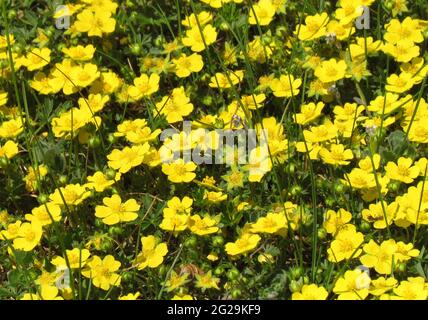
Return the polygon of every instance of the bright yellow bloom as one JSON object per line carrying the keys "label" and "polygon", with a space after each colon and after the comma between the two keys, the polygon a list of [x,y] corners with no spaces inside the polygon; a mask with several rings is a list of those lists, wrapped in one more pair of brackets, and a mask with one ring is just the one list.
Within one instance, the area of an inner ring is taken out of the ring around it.
{"label": "bright yellow bloom", "polygon": [[66,205],[69,206],[79,205],[87,198],[91,195],[90,191],[87,191],[86,187],[79,184],[69,184],[64,187],[62,187],[55,189],[54,193],[50,194],[49,199],[55,204],[62,206]]}
{"label": "bright yellow bloom", "polygon": [[48,300],[46,301],[55,300],[64,300],[62,297],[58,296],[59,291],[57,287],[50,285],[42,285],[40,288],[40,292],[36,294],[26,293],[25,293],[21,299],[22,300]]}
{"label": "bright yellow bloom", "polygon": [[196,176],[194,172],[197,168],[196,164],[191,161],[186,163],[180,158],[174,162],[162,165],[162,172],[168,176],[168,180],[174,183],[179,183],[183,182],[187,183],[192,181]]}
{"label": "bright yellow bloom", "polygon": [[257,25],[264,26],[269,25],[275,15],[276,9],[271,0],[259,0],[259,2],[253,5],[249,10],[249,21],[248,19],[249,24],[253,25]]}
{"label": "bright yellow bloom", "polygon": [[302,80],[300,79],[294,79],[294,75],[281,75],[279,79],[275,79],[271,81],[270,86],[273,92],[274,96],[279,97],[292,97],[298,95],[300,91],[299,88],[302,84]]}
{"label": "bright yellow bloom", "polygon": [[352,150],[348,149],[345,150],[344,146],[341,144],[330,144],[329,149],[325,148],[321,148],[319,152],[319,156],[320,154],[321,158],[325,163],[335,165],[347,165],[351,162],[347,160],[349,160],[353,159],[353,155]]}
{"label": "bright yellow bloom", "polygon": [[158,244],[158,240],[155,236],[152,235],[144,237],[141,237],[142,250],[139,254],[136,259],[136,265],[138,266],[138,270],[142,270],[147,267],[151,268],[155,268],[162,264],[164,257],[168,252],[167,244],[164,242]]}
{"label": "bright yellow bloom", "polygon": [[111,33],[115,30],[116,22],[111,16],[111,12],[103,10],[99,10],[93,11],[89,9],[86,9],[77,15],[77,20],[74,25],[74,29],[78,32],[84,33],[88,33],[88,37],[98,36],[96,37],[101,37],[105,34]]}
{"label": "bright yellow bloom", "polygon": [[174,89],[171,95],[165,96],[162,99],[159,103],[156,103],[156,109],[160,114],[164,115],[169,123],[175,123],[181,121],[183,121],[183,117],[189,115],[193,110],[193,105],[190,101],[185,92],[184,87],[180,87]]}
{"label": "bright yellow bloom", "polygon": [[23,62],[29,71],[32,71],[40,69],[49,64],[50,60],[51,50],[48,48],[41,48],[43,49],[34,48],[27,54],[24,62]]}
{"label": "bright yellow bloom", "polygon": [[311,103],[302,105],[301,108],[301,112],[296,114],[295,117],[295,122],[298,124],[304,125],[309,123],[316,119],[320,116],[325,105],[323,102],[319,102],[316,104],[312,102]]}
{"label": "bright yellow bloom", "polygon": [[86,61],[91,60],[96,50],[94,46],[90,44],[90,45],[85,46],[79,45],[74,47],[66,48],[62,49],[62,52],[72,59],[76,61]]}
{"label": "bright yellow bloom", "polygon": [[135,199],[130,199],[123,203],[119,195],[115,194],[110,198],[106,197],[103,200],[104,206],[96,206],[95,211],[95,216],[102,219],[103,222],[108,225],[112,225],[116,224],[120,222],[125,222],[134,221],[138,216],[138,212],[140,208]]}
{"label": "bright yellow bloom", "polygon": [[160,78],[158,74],[154,73],[150,75],[150,78],[147,74],[143,74],[133,80],[134,85],[129,86],[128,93],[131,98],[135,100],[140,100],[141,98],[150,96],[159,90],[159,84]]}
{"label": "bright yellow bloom", "polygon": [[410,17],[406,17],[402,22],[396,19],[392,19],[386,26],[387,33],[384,35],[384,39],[391,44],[395,44],[403,40],[408,40],[414,43],[419,43],[425,41],[423,36],[422,31],[417,20],[415,20]]}
{"label": "bright yellow bloom", "polygon": [[17,235],[13,241],[13,247],[18,250],[29,251],[33,250],[39,243],[41,239],[42,235],[42,226],[39,221],[36,219],[29,223],[22,223],[19,228]]}
{"label": "bright yellow bloom", "polygon": [[230,88],[235,85],[239,83],[243,80],[244,74],[243,70],[237,70],[235,71],[228,71],[227,74],[221,73],[216,73],[215,76],[211,77],[209,85],[212,88],[218,88],[225,89]]}
{"label": "bright yellow bloom", "polygon": [[359,278],[367,278],[367,274],[363,271],[359,269],[354,270],[350,270],[345,272],[344,276],[338,279],[333,289],[334,293],[338,294],[338,300],[363,300],[367,297],[369,292],[368,287],[364,286],[359,286]]}
{"label": "bright yellow bloom", "polygon": [[337,81],[342,79],[345,77],[347,68],[346,61],[342,60],[337,61],[337,60],[333,58],[329,60],[321,62],[315,69],[315,75],[318,79],[324,83],[329,83]]}
{"label": "bright yellow bloom", "polygon": [[393,291],[396,296],[392,296],[391,299],[414,300],[426,300],[428,296],[428,292],[424,277],[410,277],[405,281],[401,281],[399,286],[393,289]]}
{"label": "bright yellow bloom", "polygon": [[419,166],[412,166],[413,160],[410,158],[400,157],[396,165],[394,162],[388,162],[385,169],[388,177],[393,180],[397,180],[408,184],[413,182],[415,178],[417,178],[419,174]]}
{"label": "bright yellow bloom", "polygon": [[257,245],[261,239],[261,238],[258,234],[243,233],[240,238],[233,242],[226,243],[225,248],[226,251],[229,255],[234,256],[246,253],[249,251],[253,250]]}
{"label": "bright yellow bloom", "polygon": [[53,203],[45,203],[47,204],[43,204],[38,207],[32,209],[32,214],[26,214],[25,216],[26,220],[30,221],[36,220],[43,226],[49,225],[53,223],[53,222],[57,222],[60,221],[61,217],[61,207]]}
{"label": "bright yellow bloom", "polygon": [[374,241],[372,240],[367,244],[363,248],[365,254],[360,257],[361,263],[367,267],[373,267],[380,274],[389,274],[393,271],[392,269],[392,265],[397,263],[397,258],[394,256],[397,250],[397,245],[395,240],[391,239],[386,241],[382,242],[380,246]]}
{"label": "bright yellow bloom", "polygon": [[121,150],[115,149],[107,156],[108,160],[108,166],[114,169],[119,171],[121,173],[125,173],[129,171],[129,170],[142,164],[146,155],[151,147],[147,142],[142,145],[137,145],[130,147],[126,147]]}
{"label": "bright yellow bloom", "polygon": [[215,233],[219,231],[219,229],[217,226],[217,221],[209,216],[204,216],[202,219],[198,214],[191,216],[188,221],[190,231],[200,236],[204,236],[210,234]]}
{"label": "bright yellow bloom", "polygon": [[352,214],[344,209],[341,208],[336,212],[332,210],[327,210],[324,221],[323,226],[326,230],[326,232],[335,235],[340,231],[345,228],[351,220],[352,218]]}
{"label": "bright yellow bloom", "polygon": [[175,74],[180,78],[184,78],[190,76],[191,73],[196,73],[202,70],[202,69],[204,65],[203,60],[201,55],[195,53],[187,57],[184,53],[179,58],[171,60],[174,64],[175,68]]}
{"label": "bright yellow bloom", "polygon": [[278,232],[283,231],[287,228],[287,218],[283,212],[277,213],[270,212],[264,217],[260,217],[256,222],[251,225],[251,232],[256,233],[264,233],[273,234]]}
{"label": "bright yellow bloom", "polygon": [[186,36],[182,39],[182,43],[186,46],[190,48],[193,52],[200,52],[205,50],[207,48],[204,46],[208,46],[216,42],[217,36],[217,32],[215,28],[210,24],[204,25],[206,26],[201,26],[202,34],[198,26],[195,26],[190,29],[186,30]]}
{"label": "bright yellow bloom", "polygon": [[311,16],[307,16],[305,19],[305,24],[297,25],[294,34],[298,35],[298,39],[302,41],[308,41],[317,39],[326,35],[326,26],[329,20],[328,14],[325,12]]}
{"label": "bright yellow bloom", "polygon": [[6,121],[2,122],[0,126],[0,138],[7,139],[14,138],[18,136],[19,134],[23,132],[24,128],[21,118],[15,118],[17,119],[13,119]]}
{"label": "bright yellow bloom", "polygon": [[102,192],[112,185],[116,182],[120,180],[121,175],[120,173],[116,173],[116,175],[114,179],[108,179],[103,172],[99,171],[98,171],[94,173],[94,175],[86,177],[88,181],[89,182],[84,185],[89,189],[95,189],[96,192]]}
{"label": "bright yellow bloom", "polygon": [[6,157],[9,159],[13,158],[19,152],[18,148],[18,144],[11,140],[8,140],[4,145],[0,145],[0,158],[5,156]]}
{"label": "bright yellow bloom", "polygon": [[[51,263],[58,269],[64,269],[68,268],[73,269],[83,268],[90,257],[90,252],[86,249],[74,248],[70,250],[66,249],[66,258],[60,256],[56,256],[52,258]],[[68,259],[68,264],[67,262]]]}
{"label": "bright yellow bloom", "polygon": [[[391,225],[395,218],[396,214],[398,211],[398,203],[394,202],[390,204],[384,203],[383,206],[380,202],[375,204],[370,204],[369,209],[362,209],[362,215],[363,219],[369,222],[372,222],[375,229],[383,229],[387,227],[387,225]],[[385,207],[385,214],[383,209]]]}
{"label": "bright yellow bloom", "polygon": [[82,275],[86,277],[91,279],[94,286],[102,289],[103,290],[108,290],[112,286],[119,286],[121,282],[121,277],[115,272],[120,268],[121,264],[118,260],[117,262],[112,255],[106,255],[103,260],[97,256],[92,257],[87,263],[87,267],[82,271]]}
{"label": "bright yellow bloom", "polygon": [[348,259],[356,258],[360,255],[362,251],[360,248],[364,241],[364,236],[363,234],[352,229],[348,229],[340,231],[339,232],[331,243],[330,247],[327,251],[329,261],[337,263],[343,260]]}
{"label": "bright yellow bloom", "polygon": [[326,300],[328,295],[327,291],[323,286],[319,286],[315,284],[304,284],[301,289],[300,292],[296,292],[292,294],[292,300]]}

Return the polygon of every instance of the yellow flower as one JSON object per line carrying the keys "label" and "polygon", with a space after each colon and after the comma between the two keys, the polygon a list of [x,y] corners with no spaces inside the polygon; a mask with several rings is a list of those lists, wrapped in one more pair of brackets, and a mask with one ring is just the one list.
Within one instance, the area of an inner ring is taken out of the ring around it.
{"label": "yellow flower", "polygon": [[227,194],[223,194],[221,191],[217,192],[204,190],[204,194],[203,199],[205,199],[209,202],[214,203],[218,203],[223,201],[227,199]]}
{"label": "yellow flower", "polygon": [[361,1],[357,1],[341,0],[339,3],[340,7],[335,11],[335,18],[340,21],[341,25],[347,25],[353,22],[355,19],[363,14],[363,7],[361,3]]}
{"label": "yellow flower", "polygon": [[195,281],[195,285],[197,288],[201,288],[202,291],[205,291],[207,289],[214,289],[221,290],[218,286],[220,279],[215,277],[212,275],[212,271],[211,270],[204,274],[196,274],[195,276],[196,280]]}
{"label": "yellow flower", "polygon": [[298,37],[299,40],[304,41],[314,40],[321,37],[325,36],[326,32],[326,26],[328,22],[329,18],[327,12],[322,13],[311,16],[307,16],[305,19],[305,24],[297,25],[294,32]]}
{"label": "yellow flower", "polygon": [[103,290],[108,290],[112,286],[119,286],[121,282],[121,277],[115,272],[120,268],[121,264],[118,260],[117,262],[112,255],[106,255],[103,260],[97,256],[92,257],[87,263],[87,267],[82,271],[82,275],[86,277],[91,279],[94,286],[102,289]]}
{"label": "yellow flower", "polygon": [[345,174],[345,184],[349,184],[352,188],[359,189],[368,189],[376,187],[376,183],[374,174],[369,174],[364,170],[358,168],[354,168],[351,172],[350,174]]}
{"label": "yellow flower", "polygon": [[337,81],[342,79],[345,77],[346,73],[347,66],[345,61],[341,60],[337,61],[337,60],[333,58],[329,60],[321,62],[315,69],[315,75],[318,79],[324,83],[329,83]]}
{"label": "yellow flower", "polygon": [[328,141],[336,137],[337,135],[337,130],[336,126],[330,123],[326,123],[319,126],[314,126],[310,127],[310,130],[305,130],[303,131],[304,137],[307,142],[311,142],[311,143]]}
{"label": "yellow flower", "polygon": [[91,115],[100,111],[103,110],[105,104],[110,100],[109,96],[105,95],[97,94],[89,94],[88,98],[79,98],[78,102],[80,109],[86,112]]}
{"label": "yellow flower", "polygon": [[420,52],[420,48],[415,45],[414,46],[412,40],[405,39],[397,42],[396,44],[388,43],[383,47],[383,51],[388,54],[392,56],[398,62],[409,62],[414,58],[419,56]]}
{"label": "yellow flower", "polygon": [[67,206],[78,205],[80,204],[87,198],[91,195],[90,191],[87,191],[86,187],[79,184],[69,184],[64,187],[62,187],[55,189],[54,193],[50,194],[49,199],[55,204],[62,206],[67,205]]}
{"label": "yellow flower", "polygon": [[170,300],[193,300],[193,297],[191,295],[185,294],[177,294]]}
{"label": "yellow flower", "polygon": [[190,198],[186,196],[185,195],[181,201],[178,197],[174,197],[168,201],[167,202],[167,207],[163,209],[163,213],[166,214],[190,214],[192,209],[193,199]]}
{"label": "yellow flower", "polygon": [[353,159],[353,154],[351,150],[349,149],[345,149],[343,145],[341,144],[331,144],[329,148],[330,149],[325,148],[321,148],[319,152],[319,154],[324,162],[328,164],[337,165],[347,165],[351,162],[347,160],[349,160]]}
{"label": "yellow flower", "polygon": [[174,183],[179,183],[183,182],[187,183],[192,181],[196,176],[194,172],[197,166],[192,161],[185,163],[183,159],[178,159],[174,162],[162,165],[162,172],[168,176],[168,180]]}
{"label": "yellow flower", "polygon": [[91,45],[84,46],[80,45],[73,47],[68,48],[64,48],[63,47],[62,52],[72,59],[76,61],[86,61],[91,60],[96,50],[94,46],[90,44]]}
{"label": "yellow flower", "polygon": [[164,257],[168,252],[167,244],[164,242],[158,244],[158,240],[155,236],[152,235],[144,237],[141,237],[142,250],[139,254],[136,259],[136,265],[138,266],[138,270],[142,270],[147,267],[151,268],[155,268],[162,264]]}
{"label": "yellow flower", "polygon": [[42,235],[42,226],[39,221],[36,219],[29,223],[22,223],[19,228],[17,235],[13,241],[13,247],[18,250],[29,251],[33,250],[39,243],[41,239]]}
{"label": "yellow flower", "polygon": [[258,234],[243,233],[240,238],[233,242],[226,243],[225,248],[226,251],[229,255],[234,256],[246,253],[249,251],[253,250],[257,245],[261,239],[261,238]]}
{"label": "yellow flower", "polygon": [[3,145],[0,145],[0,158],[5,156],[6,157],[9,159],[13,158],[17,153],[18,155],[18,144],[13,141],[9,140]]}
{"label": "yellow flower", "polygon": [[228,71],[227,74],[221,73],[216,73],[215,76],[211,77],[209,85],[212,88],[218,88],[225,89],[230,88],[235,85],[239,83],[243,80],[244,74],[243,70],[237,70],[235,71]]}
{"label": "yellow flower", "polygon": [[392,296],[391,299],[414,300],[426,300],[428,296],[428,292],[424,278],[420,277],[410,277],[405,281],[401,281],[399,286],[393,289],[393,291],[396,296]]}
{"label": "yellow flower", "polygon": [[21,299],[22,300],[49,300],[47,301],[54,300],[64,300],[62,297],[58,296],[58,288],[54,286],[50,285],[42,285],[40,288],[40,292],[36,294],[26,293],[25,293]]}
{"label": "yellow flower", "polygon": [[158,74],[154,73],[150,75],[150,78],[147,74],[143,74],[139,77],[135,78],[133,82],[134,83],[133,87],[132,84],[128,89],[128,93],[130,97],[135,100],[139,100],[144,97],[150,96],[151,95],[159,90],[159,84],[160,78]]}
{"label": "yellow flower", "polygon": [[88,33],[88,37],[96,36],[101,37],[105,34],[112,33],[115,29],[116,21],[111,16],[111,12],[103,10],[99,10],[93,11],[89,9],[86,9],[77,15],[77,20],[74,25],[74,29],[78,32],[84,33]]}
{"label": "yellow flower", "polygon": [[415,178],[417,178],[419,174],[419,166],[412,166],[413,160],[410,158],[400,157],[396,165],[394,162],[388,162],[385,169],[388,177],[393,180],[397,180],[408,184],[413,182]]}
{"label": "yellow flower", "polygon": [[[99,73],[98,68],[95,64],[89,63],[87,63],[82,66],[76,66],[71,69],[70,75],[70,79],[71,79],[73,83],[71,84],[74,86],[76,85],[80,87],[84,88],[88,86],[94,82],[100,75],[100,71]],[[68,82],[70,82],[69,79]]]}
{"label": "yellow flower", "polygon": [[53,222],[57,222],[60,221],[61,217],[61,207],[53,203],[45,203],[47,204],[43,204],[38,207],[32,209],[32,214],[26,214],[25,216],[26,220],[30,221],[31,222],[34,220],[38,220],[42,227],[43,226],[49,225],[53,223]]}
{"label": "yellow flower", "polygon": [[292,300],[326,300],[328,295],[327,291],[323,286],[319,286],[315,284],[304,284],[300,292],[296,292],[292,294]]}
{"label": "yellow flower", "polygon": [[326,232],[335,235],[340,231],[344,229],[352,219],[352,214],[344,209],[341,208],[336,212],[332,210],[328,210],[325,214],[325,219],[323,225],[323,226],[326,230]]}
{"label": "yellow flower", "polygon": [[333,289],[334,293],[338,294],[338,300],[363,300],[367,297],[369,292],[368,288],[358,286],[358,279],[367,274],[359,269],[354,270],[349,270],[345,272],[344,276],[338,279]]}
{"label": "yellow flower", "polygon": [[411,18],[412,17],[407,17],[401,22],[396,19],[392,19],[386,26],[386,31],[384,38],[388,43],[395,44],[403,40],[408,40],[414,43],[419,43],[425,41],[418,21]]}
{"label": "yellow flower", "polygon": [[360,248],[364,241],[364,236],[361,232],[357,232],[353,229],[346,229],[339,232],[331,243],[330,247],[327,251],[329,261],[337,263],[343,260],[348,259],[356,258],[360,255],[362,251]]}
{"label": "yellow flower", "polygon": [[136,300],[140,297],[141,293],[139,292],[135,292],[137,293],[130,293],[126,295],[122,296],[119,297],[119,300]]}
{"label": "yellow flower", "polygon": [[[363,219],[369,222],[372,222],[375,229],[383,229],[387,227],[387,225],[391,225],[395,218],[396,214],[398,211],[398,203],[394,202],[390,204],[384,203],[383,206],[380,202],[375,204],[370,204],[369,209],[362,209],[362,215]],[[385,213],[383,212],[385,207]],[[386,221],[385,221],[385,214],[386,216]]]}
{"label": "yellow flower", "polygon": [[369,293],[375,296],[380,296],[384,294],[386,292],[393,289],[397,284],[398,283],[396,279],[391,277],[390,278],[380,277],[375,280],[371,280],[371,286],[369,290]]}
{"label": "yellow flower", "polygon": [[130,147],[126,147],[121,150],[115,149],[107,156],[108,160],[108,166],[114,169],[119,171],[121,173],[126,173],[132,168],[136,167],[142,164],[145,156],[148,152],[151,146],[147,142],[142,145],[137,145]]}
{"label": "yellow flower", "polygon": [[406,72],[401,72],[399,75],[395,74],[391,74],[387,79],[387,85],[385,85],[385,89],[390,92],[399,93],[403,93],[409,90],[414,86],[415,82],[415,80],[412,75]]}
{"label": "yellow flower", "polygon": [[211,21],[213,17],[211,13],[207,11],[201,11],[195,16],[194,12],[188,16],[185,17],[181,22],[183,26],[190,28],[197,27],[199,22],[199,25],[203,26],[210,22]]}
{"label": "yellow flower", "polygon": [[51,50],[48,48],[41,48],[43,49],[34,48],[27,54],[25,59],[23,63],[27,68],[30,71],[32,71],[40,69],[49,64],[50,60]]}
{"label": "yellow flower", "polygon": [[[195,26],[187,30],[185,36],[182,40],[183,45],[189,47],[194,52],[200,52],[204,50],[208,46],[216,42],[217,36],[217,32],[215,28],[210,24],[204,25],[206,26],[202,26],[200,31],[199,26]],[[202,29],[202,34],[200,33]]]}
{"label": "yellow flower", "polygon": [[15,239],[18,235],[22,222],[18,220],[14,223],[12,223],[8,224],[6,230],[4,230],[0,231],[0,239],[3,240],[11,240]]}
{"label": "yellow flower", "polygon": [[32,167],[28,167],[28,172],[24,179],[26,185],[26,189],[31,192],[37,191],[38,187],[38,182],[44,179],[45,176],[47,175],[48,171],[47,167],[44,165],[39,165],[36,169]]}
{"label": "yellow flower", "polygon": [[173,59],[172,62],[174,63],[175,69],[175,74],[180,78],[184,78],[190,76],[191,73],[196,73],[202,70],[202,69],[204,65],[201,55],[195,53],[187,57],[184,53],[177,59]]}
{"label": "yellow flower", "polygon": [[56,256],[52,258],[51,262],[58,270],[67,269],[65,268],[76,269],[83,268],[90,257],[90,252],[86,249],[74,248],[70,250],[66,249],[66,259],[60,256]]}
{"label": "yellow flower", "polygon": [[188,221],[190,231],[200,236],[204,236],[210,234],[215,233],[219,231],[219,229],[217,226],[217,221],[209,216],[206,216],[202,218],[198,215],[197,214],[192,216],[191,216]]}
{"label": "yellow flower", "polygon": [[396,265],[397,260],[394,256],[397,250],[397,245],[395,240],[392,239],[382,242],[380,246],[374,241],[372,240],[367,244],[363,248],[365,254],[360,257],[361,263],[367,267],[374,267],[377,273],[382,274],[389,274],[393,271],[392,268],[394,262]]}
{"label": "yellow flower", "polygon": [[24,128],[21,118],[15,118],[17,119],[13,119],[6,121],[2,122],[0,126],[0,138],[7,139],[14,138],[18,136],[19,134],[23,132]]}
{"label": "yellow flower", "polygon": [[76,108],[73,108],[68,111],[64,112],[58,117],[54,117],[51,122],[53,134],[54,132],[55,137],[67,139],[75,138],[79,133],[82,128],[89,123],[93,123],[99,125],[102,118],[94,117],[89,113],[85,110],[80,109]]}
{"label": "yellow flower", "polygon": [[284,213],[276,213],[270,212],[264,217],[260,217],[255,223],[251,225],[251,232],[256,233],[264,233],[273,234],[278,232],[283,231],[287,228],[287,219]]}
{"label": "yellow flower", "polygon": [[84,185],[89,189],[95,189],[96,192],[102,192],[106,189],[111,186],[116,182],[120,180],[121,175],[120,173],[116,173],[116,175],[114,179],[109,179],[105,176],[103,172],[99,171],[98,171],[93,174],[95,175],[89,176],[87,178],[88,182]]}
{"label": "yellow flower", "polygon": [[300,91],[299,88],[300,87],[302,83],[302,79],[294,79],[294,75],[281,75],[279,79],[273,79],[270,84],[270,88],[271,88],[275,97],[292,97],[298,95]]}
{"label": "yellow flower", "polygon": [[108,225],[112,225],[116,224],[120,222],[125,222],[134,221],[138,216],[138,212],[140,208],[135,199],[130,199],[123,203],[119,195],[115,194],[110,198],[106,197],[103,200],[104,206],[96,206],[95,211],[95,216],[102,219],[103,222]]}
{"label": "yellow flower", "polygon": [[259,24],[257,25],[264,26],[269,25],[275,15],[276,9],[271,0],[259,0],[258,4],[253,5],[249,10],[249,21],[248,19],[249,24],[254,25]]}
{"label": "yellow flower", "polygon": [[297,124],[304,125],[309,123],[316,119],[320,116],[323,109],[325,105],[323,102],[319,102],[316,104],[312,102],[311,103],[302,105],[301,108],[301,112],[296,114],[295,117],[295,121]]}
{"label": "yellow flower", "polygon": [[174,89],[171,95],[165,96],[162,99],[159,103],[156,103],[156,109],[160,114],[164,115],[169,123],[175,123],[181,121],[183,121],[183,117],[189,115],[193,110],[193,105],[190,101],[186,94],[183,86]]}

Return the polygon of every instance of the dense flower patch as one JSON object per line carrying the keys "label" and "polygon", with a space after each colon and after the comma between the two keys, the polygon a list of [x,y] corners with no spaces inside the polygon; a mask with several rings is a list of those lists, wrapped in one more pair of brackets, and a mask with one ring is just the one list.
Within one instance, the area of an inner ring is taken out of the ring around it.
{"label": "dense flower patch", "polygon": [[419,299],[428,299],[428,215],[427,150],[428,137],[427,64],[428,6],[425,0],[342,0],[338,1],[248,0],[126,1],[100,0],[79,0],[56,7],[46,1],[1,1],[0,66],[0,298],[5,299]]}

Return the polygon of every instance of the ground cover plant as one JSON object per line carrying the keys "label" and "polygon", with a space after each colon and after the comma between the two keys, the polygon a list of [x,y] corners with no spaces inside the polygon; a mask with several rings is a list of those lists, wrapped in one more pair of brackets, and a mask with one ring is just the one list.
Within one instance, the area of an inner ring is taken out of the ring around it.
{"label": "ground cover plant", "polygon": [[428,125],[427,76],[428,3],[424,0],[331,0],[84,0],[62,3],[53,1],[1,0],[0,39],[0,299],[356,299],[428,299],[428,206],[427,161]]}

